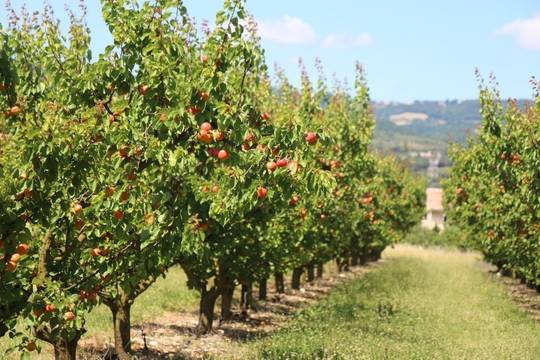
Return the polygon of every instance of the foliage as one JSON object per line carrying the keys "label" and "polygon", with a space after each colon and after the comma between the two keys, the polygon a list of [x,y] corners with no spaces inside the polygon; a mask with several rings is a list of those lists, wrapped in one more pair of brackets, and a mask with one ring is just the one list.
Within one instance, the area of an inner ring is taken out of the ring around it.
{"label": "foliage", "polygon": [[540,106],[538,101],[525,109],[520,109],[515,102],[504,108],[497,91],[488,85],[481,83],[480,99],[482,104],[482,127],[476,140],[470,140],[467,146],[454,146],[451,155],[455,165],[445,186],[446,200],[449,218],[470,234],[475,246],[482,251],[487,259],[502,270],[513,272],[532,286],[538,287],[540,283],[540,269],[538,265],[538,216],[539,170],[538,141],[540,133]]}
{"label": "foliage", "polygon": [[0,266],[0,330],[13,339],[14,349],[33,351],[36,337],[53,345],[57,358],[74,358],[78,339],[85,333],[85,315],[101,302],[112,311],[116,350],[120,358],[128,358],[131,304],[174,264],[182,266],[189,286],[199,292],[201,298],[199,332],[211,331],[215,301],[239,285],[268,279],[271,274],[336,259],[376,258],[420,219],[424,202],[422,186],[393,161],[373,156],[368,151],[374,124],[363,68],[357,66],[356,95],[339,86],[329,92],[322,74],[314,84],[303,70],[300,89],[293,87],[281,73],[274,84],[270,81],[254,23],[245,10],[242,0],[227,0],[216,16],[215,28],[198,31],[181,1],[102,0],[103,15],[114,41],[92,62],[89,33],[83,15],[72,14],[68,34],[63,34],[49,7],[39,16],[12,12],[8,29],[0,29],[0,107],[6,110],[0,114],[2,150],[0,157],[0,229],[3,260]]}

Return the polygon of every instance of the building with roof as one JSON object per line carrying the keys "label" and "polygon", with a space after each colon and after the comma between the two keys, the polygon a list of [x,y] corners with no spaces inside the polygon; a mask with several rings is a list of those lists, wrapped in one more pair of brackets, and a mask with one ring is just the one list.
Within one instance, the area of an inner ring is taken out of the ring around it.
{"label": "building with roof", "polygon": [[422,221],[422,225],[424,228],[433,229],[436,227],[440,230],[443,230],[445,225],[445,219],[443,203],[443,190],[439,188],[428,188],[426,191],[426,212],[427,210],[426,216]]}

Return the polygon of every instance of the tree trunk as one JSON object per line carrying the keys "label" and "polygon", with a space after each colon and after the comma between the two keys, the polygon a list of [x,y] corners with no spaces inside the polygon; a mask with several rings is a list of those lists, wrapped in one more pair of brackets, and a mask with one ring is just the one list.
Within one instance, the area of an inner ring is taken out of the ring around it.
{"label": "tree trunk", "polygon": [[200,288],[199,321],[196,330],[199,335],[208,333],[212,330],[214,315],[214,311],[215,303],[219,294],[217,287],[213,287],[208,291],[205,285]]}
{"label": "tree trunk", "polygon": [[234,284],[229,284],[222,290],[221,299],[221,316],[220,321],[223,322],[230,321],[232,318],[232,311],[231,309],[234,292],[235,289]]}
{"label": "tree trunk", "polygon": [[359,257],[357,253],[355,252],[351,257],[351,258],[350,262],[351,266],[358,266],[359,264]]}
{"label": "tree trunk", "polygon": [[267,279],[264,279],[259,282],[259,299],[260,301],[264,301],[267,300]]}
{"label": "tree trunk", "polygon": [[247,318],[248,314],[248,310],[250,309],[254,309],[255,311],[255,308],[253,300],[253,289],[251,281],[249,282],[243,283],[241,289],[241,302],[242,316]]}
{"label": "tree trunk", "polygon": [[114,298],[109,306],[112,313],[115,349],[118,359],[123,360],[127,360],[131,359],[130,353],[131,351],[131,338],[130,334],[131,326],[130,318],[131,302],[127,295],[120,293],[115,300]]}
{"label": "tree trunk", "polygon": [[302,267],[298,267],[293,269],[292,277],[291,282],[291,288],[296,290],[300,289],[301,281],[301,276],[303,272],[303,268]]}
{"label": "tree trunk", "polygon": [[323,263],[318,263],[316,267],[316,276],[317,278],[321,278],[323,277],[324,267]]}
{"label": "tree trunk", "polygon": [[70,340],[66,340],[60,341],[54,344],[54,352],[55,360],[76,360],[77,358],[76,354],[77,350],[78,341],[81,335],[77,335],[74,339]]}
{"label": "tree trunk", "polygon": [[279,294],[283,294],[285,291],[284,281],[284,277],[282,272],[276,272],[275,275],[275,282],[276,292]]}
{"label": "tree trunk", "polygon": [[312,282],[314,281],[315,277],[315,267],[313,263],[309,263],[307,267],[307,281],[311,283]]}

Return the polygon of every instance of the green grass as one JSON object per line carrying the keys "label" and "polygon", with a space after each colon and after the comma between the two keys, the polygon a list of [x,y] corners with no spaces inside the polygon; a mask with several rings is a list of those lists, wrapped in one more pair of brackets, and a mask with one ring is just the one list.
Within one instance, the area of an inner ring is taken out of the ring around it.
{"label": "green grass", "polygon": [[495,359],[540,359],[540,324],[531,319],[513,304],[502,285],[489,278],[483,263],[479,262],[474,254],[438,249],[424,249],[402,245],[386,252],[387,263],[380,268],[336,291],[327,299],[297,315],[290,325],[270,337],[248,345],[252,358],[265,359]]}
{"label": "green grass", "polygon": [[[186,276],[180,268],[173,268],[169,270],[166,278],[160,278],[145,292],[137,298],[132,308],[132,324],[139,324],[143,323],[168,312],[196,311],[198,304],[198,292],[187,289],[186,284]],[[112,317],[109,309],[105,305],[100,305],[86,316],[86,326],[88,331],[82,339],[94,337],[105,339],[112,339]],[[52,358],[51,350],[51,346],[43,342],[39,342],[44,350],[41,355],[34,354],[32,358],[42,360]],[[0,359],[4,359],[2,355],[9,346],[10,339],[5,338],[0,338]],[[18,355],[13,355],[10,359],[19,359]]]}

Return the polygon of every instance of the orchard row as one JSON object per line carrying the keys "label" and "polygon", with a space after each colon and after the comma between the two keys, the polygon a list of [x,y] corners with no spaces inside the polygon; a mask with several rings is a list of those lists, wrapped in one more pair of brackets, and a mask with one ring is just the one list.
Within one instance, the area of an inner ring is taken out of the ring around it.
{"label": "orchard row", "polygon": [[278,291],[283,291],[283,273],[293,271],[293,287],[299,288],[302,271],[310,277],[328,261],[337,260],[341,268],[378,258],[383,249],[419,221],[423,212],[423,187],[393,161],[368,153],[374,122],[363,71],[358,67],[354,94],[344,84],[328,88],[321,69],[318,81],[311,81],[302,65],[301,85],[295,88],[279,69],[271,80],[253,21],[245,12],[243,0],[226,1],[212,28],[195,26],[180,0],[131,1],[102,0],[103,17],[115,41],[96,57],[90,53],[90,36],[83,17],[72,13],[68,34],[63,34],[48,8],[39,15],[11,13],[9,27],[0,31],[0,106],[1,148],[0,161],[0,334],[11,337],[15,349],[34,352],[37,338],[53,345],[57,359],[74,359],[78,341],[85,331],[84,315],[101,303],[112,311],[116,351],[120,359],[130,358],[130,308],[135,300],[172,266],[181,266],[188,278],[188,286],[200,292],[200,334],[212,330],[216,300],[221,297],[221,319],[231,318],[231,301],[236,285],[241,285],[247,295],[255,283],[264,299],[267,280],[275,277]]}
{"label": "orchard row", "polygon": [[486,259],[498,267],[500,271],[513,274],[531,286],[540,289],[540,231],[540,105],[538,93],[535,102],[523,109],[511,101],[504,107],[497,90],[482,84],[480,97],[483,122],[477,138],[470,141],[467,147],[456,146],[450,155],[454,163],[450,177],[445,184],[445,195],[450,219],[469,232],[469,237],[474,246],[485,254]]}

